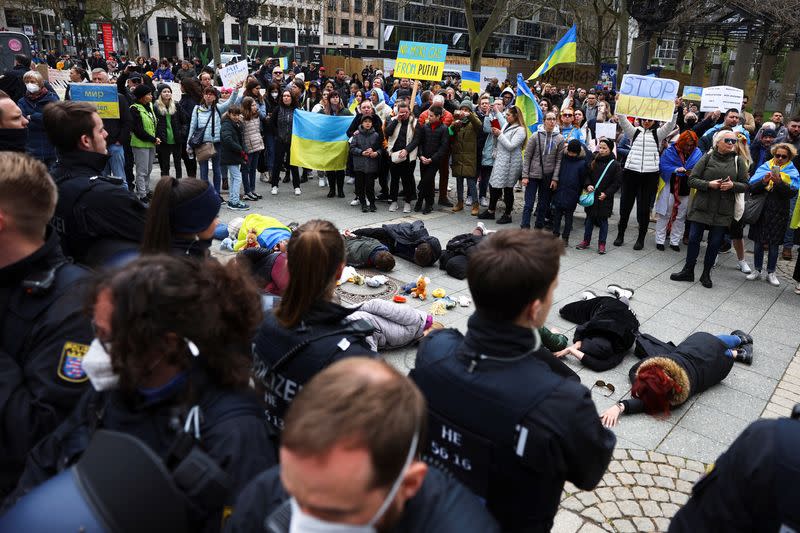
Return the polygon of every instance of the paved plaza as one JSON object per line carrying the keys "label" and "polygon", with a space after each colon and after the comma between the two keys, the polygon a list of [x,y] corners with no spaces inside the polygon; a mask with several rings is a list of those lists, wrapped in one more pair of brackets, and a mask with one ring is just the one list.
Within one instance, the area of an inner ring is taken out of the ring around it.
{"label": "paved plaza", "polygon": [[[631,250],[637,228],[629,228],[630,242],[618,249],[610,244],[615,235],[616,216],[611,220],[608,253],[601,257],[594,249],[579,251],[574,248],[583,232],[583,211],[578,208],[570,247],[562,259],[559,283],[547,325],[571,336],[575,326],[559,317],[558,309],[588,288],[602,294],[611,282],[636,289],[631,306],[641,322],[641,330],[665,341],[679,342],[693,332],[727,333],[738,328],[750,333],[754,339],[754,364],[749,367],[737,363],[723,383],[692,399],[665,419],[642,415],[623,416],[617,429],[617,452],[600,487],[587,494],[568,485],[553,531],[664,531],[669,519],[685,498],[706,464],[714,461],[749,423],[763,416],[786,416],[800,399],[800,330],[798,323],[800,296],[794,294],[790,276],[794,263],[779,261],[781,286],[776,288],[763,281],[748,281],[735,267],[735,254],[722,254],[712,274],[714,289],[704,289],[698,282],[691,284],[670,281],[669,274],[680,269],[685,259],[685,246],[680,252],[655,250],[652,228],[643,251]],[[363,214],[359,207],[350,207],[353,185],[345,185],[347,199],[326,199],[327,188],[319,188],[315,178],[302,185],[302,196],[295,196],[289,184],[281,184],[279,196],[270,196],[267,185],[258,183],[258,191],[265,199],[250,203],[251,211],[235,212],[222,207],[221,217],[224,221],[251,213],[270,214],[285,223],[320,218],[331,220],[341,229],[421,219],[431,234],[439,238],[443,248],[451,237],[473,230],[477,221],[467,210],[455,214],[441,207],[429,215],[388,213],[388,204],[381,203],[377,213]],[[599,412],[628,395],[628,370],[638,359],[630,352],[616,369],[598,373],[582,367],[572,358],[565,359],[589,388],[599,379],[614,385],[617,391],[606,398],[604,389],[596,387],[592,393]],[[443,288],[449,296],[469,295],[467,283],[450,277],[436,266],[423,269],[400,259],[391,276],[405,283],[415,280],[421,273],[431,278],[430,289]],[[474,307],[453,309],[436,319],[463,332]],[[385,353],[386,359],[405,373],[414,365],[415,347]],[[517,192],[512,226],[499,226],[487,220],[488,229],[518,227],[523,195]],[[405,304],[430,310],[432,299],[425,301],[411,300]]]}

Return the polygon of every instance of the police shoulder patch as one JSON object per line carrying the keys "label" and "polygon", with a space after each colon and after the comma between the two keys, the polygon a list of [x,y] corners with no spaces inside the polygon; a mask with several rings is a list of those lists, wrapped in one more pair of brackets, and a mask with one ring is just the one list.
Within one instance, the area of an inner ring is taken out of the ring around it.
{"label": "police shoulder patch", "polygon": [[88,377],[82,367],[82,361],[89,349],[88,345],[70,341],[66,341],[63,347],[57,371],[58,377],[68,382],[75,383],[81,383],[86,381]]}

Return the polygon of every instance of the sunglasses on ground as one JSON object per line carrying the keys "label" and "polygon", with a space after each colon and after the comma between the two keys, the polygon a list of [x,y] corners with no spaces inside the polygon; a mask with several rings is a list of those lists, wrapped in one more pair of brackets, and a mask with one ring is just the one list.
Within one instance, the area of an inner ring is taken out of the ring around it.
{"label": "sunglasses on ground", "polygon": [[598,380],[598,382],[597,380],[592,388],[593,390],[596,386],[597,387],[603,388],[609,391],[608,393],[603,396],[607,397],[611,396],[615,391],[615,387],[612,383],[607,383],[601,380]]}

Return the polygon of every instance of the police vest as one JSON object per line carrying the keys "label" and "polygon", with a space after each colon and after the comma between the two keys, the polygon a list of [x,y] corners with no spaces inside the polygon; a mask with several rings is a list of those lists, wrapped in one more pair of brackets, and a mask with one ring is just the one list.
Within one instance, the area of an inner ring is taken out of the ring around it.
{"label": "police vest", "polygon": [[254,375],[262,386],[267,418],[275,433],[279,434],[284,427],[283,417],[291,402],[304,385],[316,374],[335,361],[347,356],[367,355],[376,356],[365,339],[375,331],[372,325],[364,320],[345,320],[332,324],[301,325],[289,331],[279,324],[273,313],[268,313],[256,339],[254,351]]}
{"label": "police vest", "polygon": [[522,425],[525,416],[564,380],[530,352],[517,357],[505,359],[493,358],[470,352],[465,346],[460,332],[450,329],[432,334],[419,350],[415,367],[409,375],[420,388],[429,403],[429,441],[423,455],[425,461],[451,474],[486,501],[491,512],[496,516],[507,516],[520,510],[520,505],[529,506],[537,501],[536,487],[539,483],[540,474],[532,472],[521,464],[530,429]]}

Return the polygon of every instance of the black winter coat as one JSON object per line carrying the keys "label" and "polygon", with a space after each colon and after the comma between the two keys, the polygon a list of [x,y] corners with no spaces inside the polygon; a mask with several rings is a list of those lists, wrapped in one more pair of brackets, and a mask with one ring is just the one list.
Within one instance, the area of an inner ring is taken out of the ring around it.
{"label": "black winter coat", "polygon": [[430,236],[422,221],[417,220],[412,223],[403,223],[384,225],[380,228],[363,228],[355,230],[353,234],[375,238],[385,244],[394,255],[410,261],[414,262],[415,251],[417,246],[423,243],[429,243],[433,251],[431,264],[419,266],[430,266],[439,260],[442,252],[440,242],[436,237]]}
{"label": "black winter coat", "polygon": [[581,148],[579,155],[574,157],[570,155],[564,150],[559,169],[559,179],[553,200],[554,205],[572,213],[576,209],[578,198],[582,191],[586,179],[591,158],[587,153],[585,149]]}
{"label": "black winter coat", "polygon": [[[682,387],[682,393],[674,395],[669,404],[674,407],[683,404],[689,397],[699,394],[724,380],[732,369],[734,359],[725,355],[726,345],[714,335],[704,332],[698,332],[692,334],[677,346],[661,341],[650,336],[638,339],[640,347],[645,351],[647,356],[629,370],[629,378],[632,384],[642,366],[657,365]],[[644,412],[644,404],[640,399],[632,398],[622,402],[625,406],[625,414]]]}
{"label": "black winter coat", "polygon": [[758,244],[783,245],[786,228],[792,214],[789,210],[791,198],[798,196],[798,191],[793,189],[783,181],[775,185],[771,191],[767,191],[765,185],[761,180],[750,186],[751,196],[766,195],[762,212],[757,223],[750,225],[748,237]]}
{"label": "black winter coat", "polygon": [[184,141],[184,143],[188,141],[188,134],[191,122],[192,114],[196,106],[201,104],[201,102],[194,99],[187,94],[183,94],[180,101],[178,103],[178,108],[181,115],[181,122],[182,126],[181,137]]}
{"label": "black winter coat", "polygon": [[468,258],[475,250],[477,245],[482,240],[483,236],[468,233],[455,236],[447,243],[446,248],[442,253],[439,259],[439,265],[441,270],[445,270],[448,275],[457,279],[465,279],[467,275],[467,270]]}
{"label": "black winter coat", "polygon": [[[174,138],[174,144],[181,146],[186,144],[186,138],[185,134],[188,130],[190,123],[185,123],[180,108],[176,107],[175,112],[169,118]],[[156,132],[156,137],[161,140],[162,145],[167,143],[167,117],[159,112],[159,108],[154,105],[154,109],[157,117]]]}
{"label": "black winter coat", "polygon": [[449,148],[449,139],[448,128],[441,123],[438,124],[434,130],[429,123],[427,123],[423,126],[417,126],[418,151],[417,155],[418,159],[423,156],[432,160],[430,164],[437,168],[442,158],[447,152]]}
{"label": "black winter coat", "polygon": [[[612,215],[614,200],[614,196],[621,184],[622,176],[622,168],[613,157],[601,158],[599,156],[594,159],[594,170],[589,165],[589,171],[584,182],[584,187],[591,185],[596,186],[594,205],[585,208],[587,217],[591,217],[598,220],[607,219]],[[598,181],[609,161],[611,165],[603,178],[602,182],[597,186]],[[600,193],[605,192],[606,196],[605,200],[600,200]]]}
{"label": "black winter coat", "polygon": [[221,134],[221,157],[220,161],[222,165],[239,165],[245,162],[244,148],[242,126],[241,124],[227,118],[222,121]]}

